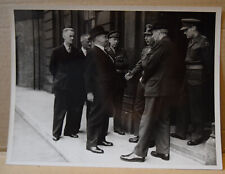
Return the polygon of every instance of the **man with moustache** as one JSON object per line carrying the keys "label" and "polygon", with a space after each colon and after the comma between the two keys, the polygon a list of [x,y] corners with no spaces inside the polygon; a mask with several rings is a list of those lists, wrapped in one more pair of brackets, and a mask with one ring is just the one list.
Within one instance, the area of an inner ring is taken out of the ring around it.
{"label": "man with moustache", "polygon": [[107,41],[106,35],[107,33],[102,26],[95,26],[90,32],[90,36],[94,46],[90,50],[87,55],[88,62],[85,74],[85,79],[87,95],[87,99],[91,104],[90,112],[88,116],[87,123],[87,138],[86,149],[92,152],[101,154],[105,152],[97,146],[99,145],[108,146],[112,146],[113,144],[112,142],[108,142],[105,138],[107,134],[109,119],[109,115],[111,112],[113,100],[114,93],[113,87],[115,83],[115,75],[116,71],[114,65],[114,60],[109,56],[107,54],[104,49],[106,45]]}
{"label": "man with moustache", "polygon": [[148,152],[150,138],[154,135],[155,139],[156,151],[152,151],[151,154],[152,156],[160,158],[164,160],[169,160],[170,142],[170,120],[169,116],[171,109],[172,105],[173,97],[177,89],[176,75],[176,57],[173,43],[171,41],[167,35],[168,31],[165,25],[161,24],[155,24],[152,29],[153,37],[156,43],[150,56],[142,62],[144,73],[141,81],[145,89],[144,96],[145,94],[145,108],[141,119],[139,131],[139,141],[135,147],[133,152],[127,155],[121,155],[121,159],[125,161],[132,162],[144,162]]}
{"label": "man with moustache", "polygon": [[108,40],[108,46],[105,47],[105,50],[110,57],[113,58],[116,71],[116,79],[114,86],[115,90],[114,103],[114,111],[113,115],[114,119],[114,132],[118,133],[120,135],[125,135],[125,133],[122,126],[122,120],[121,116],[122,108],[122,104],[124,92],[124,90],[126,86],[126,81],[124,77],[125,73],[127,70],[128,66],[128,62],[125,50],[120,47],[119,43],[120,39],[119,41],[120,36],[118,31],[111,31],[107,34]]}
{"label": "man with moustache", "polygon": [[85,59],[82,58],[79,53],[79,50],[72,45],[75,35],[74,28],[63,28],[63,35],[64,43],[60,46],[54,49],[51,56],[50,67],[50,71],[53,76],[53,91],[55,95],[54,107],[53,128],[53,140],[57,142],[60,138],[62,131],[63,122],[66,115],[66,122],[64,130],[64,136],[69,136],[73,138],[78,138],[77,134],[79,130],[80,126],[80,121],[83,107],[85,99],[85,89],[84,80],[83,76],[84,72]]}

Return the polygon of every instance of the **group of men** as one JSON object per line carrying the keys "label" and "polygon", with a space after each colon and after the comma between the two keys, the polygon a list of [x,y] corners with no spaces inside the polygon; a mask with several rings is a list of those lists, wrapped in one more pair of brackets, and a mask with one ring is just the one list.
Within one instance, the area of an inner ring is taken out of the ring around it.
{"label": "group of men", "polygon": [[[121,155],[121,159],[127,161],[144,162],[148,152],[149,147],[156,146],[156,151],[152,151],[151,155],[165,160],[169,160],[170,149],[170,114],[173,107],[177,105],[177,100],[179,92],[182,88],[183,84],[187,86],[191,120],[193,127],[191,139],[186,143],[189,145],[197,145],[203,141],[203,86],[207,70],[206,65],[208,54],[209,43],[206,37],[200,34],[197,27],[200,21],[196,19],[182,19],[183,25],[181,29],[189,40],[185,62],[186,68],[185,77],[183,80],[179,73],[179,67],[180,58],[176,55],[177,51],[175,46],[168,36],[168,30],[167,26],[161,23],[147,24],[144,36],[146,46],[142,51],[140,60],[132,70],[128,71],[128,64],[126,52],[118,47],[119,37],[119,33],[115,31],[107,33],[102,26],[97,26],[92,29],[88,35],[82,35],[81,40],[82,46],[80,51],[72,46],[75,31],[71,28],[64,28],[63,33],[64,42],[63,45],[53,50],[50,65],[50,71],[54,78],[53,82],[54,86],[53,90],[55,95],[53,127],[53,141],[59,141],[62,131],[63,121],[66,114],[66,123],[63,135],[78,138],[79,131],[82,112],[85,101],[87,105],[87,138],[86,149],[95,153],[105,153],[98,145],[109,146],[113,146],[113,143],[106,141],[109,121],[109,116],[114,115],[114,131],[121,135],[125,134],[122,128],[121,121],[122,99],[126,82],[135,76],[139,76],[140,79],[138,85],[135,107],[135,111],[138,115],[137,120],[137,127],[135,132],[135,136],[128,141],[137,143],[133,152],[127,155]],[[184,135],[180,135],[178,130],[171,135],[176,138],[185,139]]]}
{"label": "group of men", "polygon": [[[124,77],[128,67],[126,52],[118,47],[120,34],[116,31],[106,32],[102,26],[96,26],[87,34],[82,35],[80,40],[82,45],[81,49],[73,48],[73,41],[75,36],[75,32],[73,28],[65,28],[63,31],[63,35],[64,43],[53,50],[50,63],[50,71],[53,76],[53,91],[55,95],[53,125],[53,140],[58,141],[61,137],[62,131],[65,136],[69,136],[73,138],[78,138],[78,134],[80,127],[83,108],[85,101],[87,106],[87,138],[86,149],[96,153],[104,153],[104,151],[97,146],[99,145],[108,146],[112,146],[113,143],[106,141],[106,137],[108,129],[109,119],[110,115],[114,117],[114,131],[121,135],[125,134],[122,128],[121,121],[122,99],[126,82]],[[63,132],[63,123],[66,115],[66,124]]]}

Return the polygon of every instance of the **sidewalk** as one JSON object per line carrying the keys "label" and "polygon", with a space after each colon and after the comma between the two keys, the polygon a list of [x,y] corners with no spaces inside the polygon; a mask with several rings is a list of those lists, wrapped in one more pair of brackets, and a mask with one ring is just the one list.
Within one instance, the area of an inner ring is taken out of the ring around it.
{"label": "sidewalk", "polygon": [[[53,94],[48,93],[43,91],[35,91],[31,89],[16,87],[16,111],[20,117],[29,123],[41,136],[44,140],[48,143],[57,151],[59,155],[63,157],[67,162],[60,163],[60,165],[85,166],[112,167],[120,167],[161,168],[169,168],[173,167],[180,168],[197,168],[203,165],[190,159],[184,157],[172,151],[170,155],[171,157],[169,161],[164,161],[160,159],[154,158],[150,155],[150,152],[155,148],[149,149],[149,153],[144,163],[131,163],[125,162],[119,159],[120,155],[129,153],[134,149],[135,144],[129,143],[128,140],[131,135],[127,134],[123,136],[117,134],[113,132],[112,125],[112,117],[110,120],[109,129],[109,133],[107,137],[107,141],[112,141],[115,145],[112,147],[102,147],[106,153],[102,154],[97,154],[90,152],[85,149],[86,145],[86,115],[85,110],[86,110],[85,106],[82,119],[81,132],[78,139],[74,139],[69,137],[63,137],[58,142],[54,142],[51,135],[53,115],[53,106],[54,98]],[[15,141],[13,143],[19,143]],[[35,144],[35,138],[34,141]]]}

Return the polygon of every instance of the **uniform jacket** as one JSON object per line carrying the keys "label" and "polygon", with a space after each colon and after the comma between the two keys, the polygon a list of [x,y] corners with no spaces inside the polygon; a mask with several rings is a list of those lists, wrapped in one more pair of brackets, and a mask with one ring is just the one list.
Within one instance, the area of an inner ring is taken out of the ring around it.
{"label": "uniform jacket", "polygon": [[105,48],[105,50],[110,57],[113,58],[114,62],[114,64],[116,71],[116,85],[118,90],[124,89],[124,88],[126,85],[125,74],[128,68],[128,61],[125,50],[123,49],[117,48],[114,52],[112,48],[108,46],[108,47]]}
{"label": "uniform jacket", "polygon": [[150,55],[152,48],[151,46],[147,46],[143,48],[141,53],[141,57],[139,61],[137,62],[135,66],[132,70],[131,73],[134,75],[138,74],[143,71],[142,62],[143,61],[149,56],[150,56]]}
{"label": "uniform jacket", "polygon": [[[211,76],[213,73],[213,60],[210,55],[209,44],[208,39],[204,36],[200,34],[196,37],[189,41],[188,45],[187,52],[185,60],[185,64],[189,67],[186,71],[186,78],[190,84],[194,85],[198,85],[200,84],[207,79],[207,75],[208,77]],[[190,68],[194,65],[201,65],[203,68],[196,69],[195,67],[194,69]]]}
{"label": "uniform jacket", "polygon": [[87,66],[85,74],[85,81],[87,93],[93,93],[94,95],[103,94],[112,94],[114,85],[115,85],[115,78],[116,72],[113,60],[108,56],[106,52],[103,51],[99,48],[95,46],[91,48],[87,54]]}
{"label": "uniform jacket", "polygon": [[145,96],[171,96],[175,94],[177,90],[178,86],[177,75],[177,67],[178,63],[175,48],[173,44],[167,36],[163,38],[152,48],[152,50],[150,54],[147,58],[142,61],[142,66],[144,70],[144,73],[142,82],[144,83],[145,91]]}
{"label": "uniform jacket", "polygon": [[85,94],[83,94],[85,88],[84,83],[84,76],[83,78],[84,73],[85,59],[82,55],[82,52],[77,49],[74,47],[71,48],[71,52],[69,54],[67,51],[64,45],[61,45],[53,50],[51,57],[49,69],[53,76],[53,91],[59,90],[60,91],[69,91],[77,94],[81,96]]}

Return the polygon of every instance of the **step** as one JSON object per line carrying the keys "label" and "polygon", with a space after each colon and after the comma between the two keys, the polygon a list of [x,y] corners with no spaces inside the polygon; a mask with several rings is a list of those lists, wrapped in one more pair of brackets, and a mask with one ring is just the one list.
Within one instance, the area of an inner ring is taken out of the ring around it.
{"label": "step", "polygon": [[194,160],[202,164],[207,165],[216,165],[216,153],[215,138],[210,137],[207,141],[201,144],[193,146],[188,146],[187,143],[188,140],[182,140],[175,138],[171,137],[170,140],[171,151],[175,152],[181,155]]}

